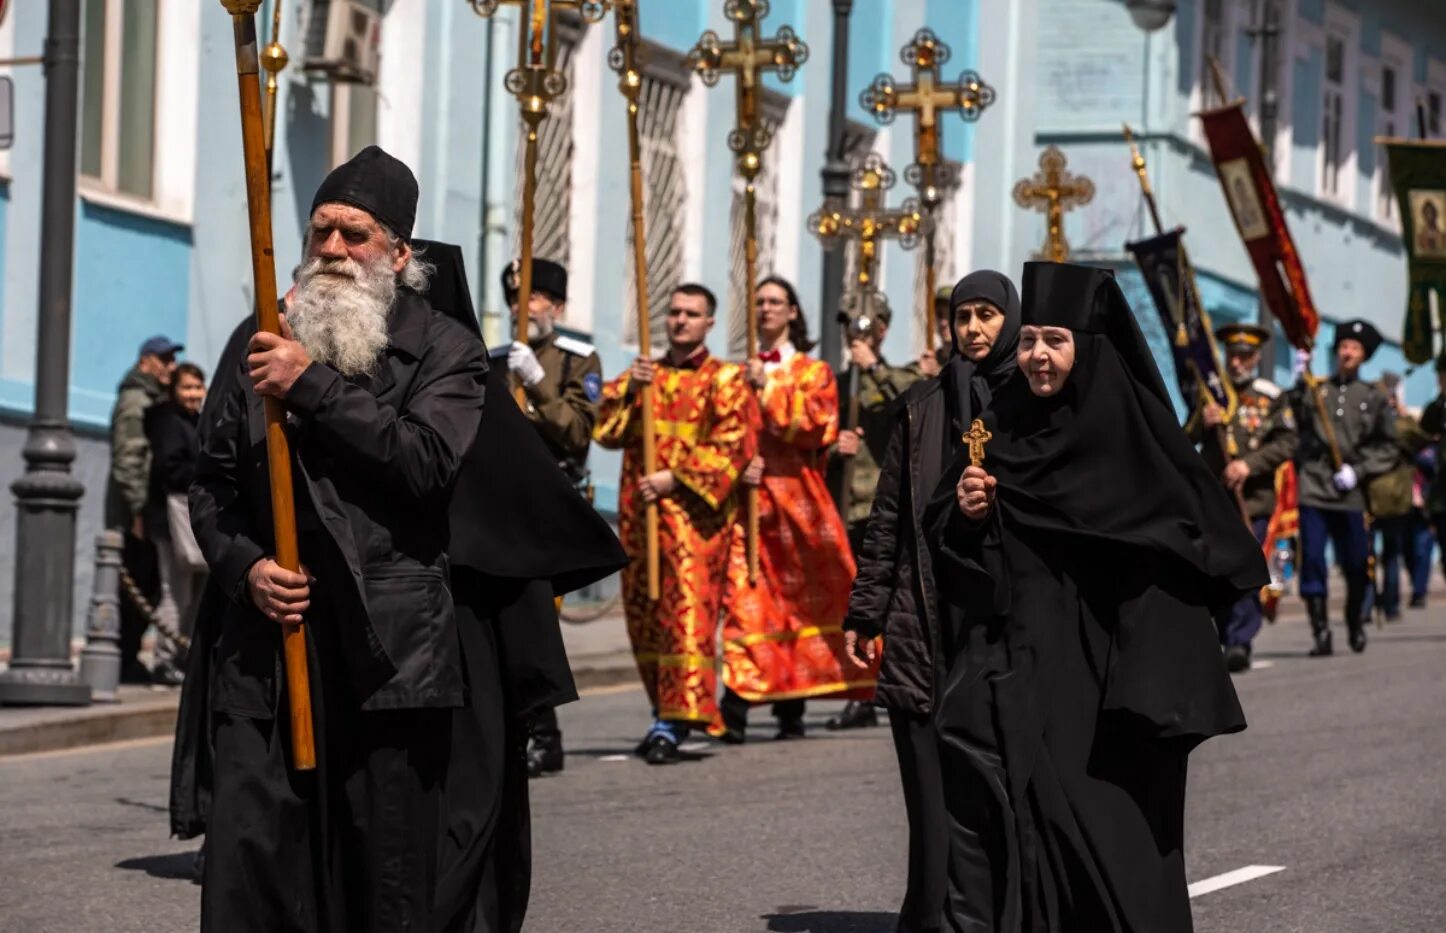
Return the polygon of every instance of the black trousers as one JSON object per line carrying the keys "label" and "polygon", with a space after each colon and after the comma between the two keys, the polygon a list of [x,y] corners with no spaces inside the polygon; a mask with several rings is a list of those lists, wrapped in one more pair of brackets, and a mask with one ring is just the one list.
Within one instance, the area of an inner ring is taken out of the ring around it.
{"label": "black trousers", "polygon": [[[123,567],[152,606],[159,600],[160,583],[158,553],[153,543],[133,535],[130,529],[125,529],[122,556]],[[120,608],[120,634],[119,645],[123,669],[140,664],[139,654],[143,637],[152,622],[148,616],[125,591],[123,585],[119,594]]]}
{"label": "black trousers", "polygon": [[937,733],[932,719],[891,710],[888,716],[898,760],[909,829],[907,890],[900,910],[899,933],[923,933],[942,930],[942,913],[946,902],[949,859],[948,813],[946,807]]}
{"label": "black trousers", "polygon": [[[720,712],[726,726],[731,730],[742,732],[746,729],[748,711],[753,704],[729,688],[725,688],[720,704]],[[771,713],[780,720],[803,718],[806,704],[803,698],[780,701],[773,703]]]}

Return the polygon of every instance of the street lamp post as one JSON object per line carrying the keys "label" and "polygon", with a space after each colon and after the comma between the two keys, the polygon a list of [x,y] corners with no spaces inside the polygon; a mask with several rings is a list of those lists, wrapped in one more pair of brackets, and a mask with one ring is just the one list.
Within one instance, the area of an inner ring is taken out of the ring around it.
{"label": "street lamp post", "polygon": [[91,689],[78,680],[70,659],[76,517],[84,487],[70,473],[76,451],[68,420],[68,394],[77,149],[80,0],[50,0],[45,56],[46,83],[42,221],[35,407],[23,453],[27,472],[10,487],[16,496],[17,516],[12,662],[0,679],[0,704],[88,705]]}
{"label": "street lamp post", "polygon": [[[847,97],[849,27],[853,0],[832,0],[834,15],[831,107],[829,122],[829,147],[822,175],[825,203],[848,203],[851,173],[846,153]],[[846,259],[844,249],[824,250],[822,266],[822,295],[820,321],[820,357],[835,370],[841,369],[843,356],[841,330],[838,315],[841,305]]]}
{"label": "street lamp post", "polygon": [[[1275,144],[1278,114],[1278,82],[1280,25],[1278,4],[1273,0],[1261,0],[1261,19],[1259,27],[1248,32],[1250,36],[1261,40],[1259,126],[1266,170],[1273,178],[1275,170]],[[1257,325],[1275,333],[1274,317],[1262,295],[1257,307]],[[1273,375],[1274,365],[1267,355],[1262,354],[1259,366],[1259,376],[1269,378]]]}

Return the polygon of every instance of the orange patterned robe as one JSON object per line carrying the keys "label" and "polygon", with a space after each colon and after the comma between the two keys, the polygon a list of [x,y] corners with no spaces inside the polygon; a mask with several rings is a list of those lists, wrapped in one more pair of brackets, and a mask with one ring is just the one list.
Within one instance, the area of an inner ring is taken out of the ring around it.
{"label": "orange patterned robe", "polygon": [[630,377],[626,374],[604,386],[595,440],[605,448],[625,450],[620,483],[619,518],[622,543],[633,560],[621,576],[627,625],[640,675],[659,719],[707,725],[717,714],[717,622],[722,597],[731,532],[738,508],[737,479],[757,450],[757,403],[739,367],[713,358],[704,351],[680,369],[660,360],[653,395],[659,469],[671,469],[679,485],[675,493],[659,501],[660,603],[648,600],[644,506],[637,487],[643,475],[640,392],[629,400]]}
{"label": "orange patterned robe", "polygon": [[873,695],[876,672],[857,669],[845,655],[842,628],[855,568],[844,525],[824,482],[825,450],[836,441],[839,427],[838,390],[834,374],[826,364],[796,352],[771,368],[760,399],[763,427],[758,448],[766,463],[760,493],[760,570],[757,585],[749,585],[745,521],[741,517],[734,530],[724,604],[724,681],[735,692],[752,702],[812,697],[867,699]]}

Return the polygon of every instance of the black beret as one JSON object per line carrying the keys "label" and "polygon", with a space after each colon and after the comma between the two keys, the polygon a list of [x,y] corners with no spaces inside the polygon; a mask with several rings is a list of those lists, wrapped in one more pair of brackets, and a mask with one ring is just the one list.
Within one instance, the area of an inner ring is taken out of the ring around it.
{"label": "black beret", "polygon": [[[567,298],[568,275],[566,269],[560,264],[550,260],[534,258],[532,266],[532,287],[534,292],[540,292],[550,296],[560,302],[565,302]],[[517,260],[504,269],[501,278],[505,297],[510,302],[519,290],[521,262]]]}
{"label": "black beret", "polygon": [[1357,319],[1341,323],[1336,327],[1333,348],[1338,348],[1342,341],[1349,339],[1358,341],[1363,346],[1366,359],[1370,359],[1382,344],[1383,338],[1379,331],[1369,322]]}
{"label": "black beret", "polygon": [[419,192],[416,178],[407,166],[373,144],[365,148],[350,160],[334,169],[318,188],[312,204],[312,214],[321,205],[329,203],[344,203],[368,212],[379,222],[404,241],[410,241],[416,214]]}

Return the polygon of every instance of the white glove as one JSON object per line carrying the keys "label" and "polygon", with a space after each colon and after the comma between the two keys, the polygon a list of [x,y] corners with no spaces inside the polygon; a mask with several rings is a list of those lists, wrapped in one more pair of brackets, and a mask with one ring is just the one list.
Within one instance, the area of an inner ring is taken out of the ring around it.
{"label": "white glove", "polygon": [[1343,464],[1340,469],[1333,477],[1333,481],[1336,488],[1342,492],[1348,492],[1356,488],[1358,481],[1358,477],[1352,466],[1348,464]]}
{"label": "white glove", "polygon": [[511,372],[517,375],[524,385],[531,387],[538,385],[545,377],[544,369],[529,346],[519,341],[514,341],[508,355],[508,367]]}
{"label": "white glove", "polygon": [[1311,351],[1307,350],[1299,349],[1295,353],[1292,371],[1292,380],[1298,379],[1303,374],[1309,371],[1312,357]]}

